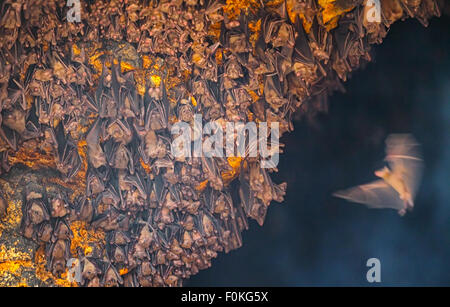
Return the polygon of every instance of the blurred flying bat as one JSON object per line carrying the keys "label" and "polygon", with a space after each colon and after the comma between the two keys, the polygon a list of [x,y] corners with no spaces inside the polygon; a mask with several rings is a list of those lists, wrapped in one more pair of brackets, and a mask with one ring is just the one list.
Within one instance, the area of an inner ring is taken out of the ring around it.
{"label": "blurred flying bat", "polygon": [[364,204],[371,208],[390,208],[398,210],[399,214],[403,216],[407,210],[411,210],[414,205],[414,199],[421,178],[423,163],[419,149],[420,145],[411,134],[390,134],[386,140],[386,156],[384,160],[389,164],[379,170],[375,171],[374,174],[382,179],[344,190],[335,192],[332,196],[343,198],[349,201]]}

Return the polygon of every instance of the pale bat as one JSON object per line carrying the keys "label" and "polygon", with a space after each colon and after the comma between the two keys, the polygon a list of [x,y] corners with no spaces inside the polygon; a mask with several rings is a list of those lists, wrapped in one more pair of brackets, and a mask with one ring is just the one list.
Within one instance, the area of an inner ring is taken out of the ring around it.
{"label": "pale bat", "polygon": [[419,148],[419,144],[411,134],[390,134],[386,140],[386,154],[385,161],[389,164],[373,173],[382,179],[344,190],[335,192],[332,196],[343,198],[349,201],[364,204],[371,208],[390,208],[398,210],[399,214],[403,215],[414,207],[414,200],[421,177],[423,166],[423,162]]}

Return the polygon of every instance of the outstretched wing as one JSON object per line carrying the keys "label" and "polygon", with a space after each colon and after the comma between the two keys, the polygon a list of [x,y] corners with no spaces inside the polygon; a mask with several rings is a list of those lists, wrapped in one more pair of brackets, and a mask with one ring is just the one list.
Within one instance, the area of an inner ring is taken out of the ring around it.
{"label": "outstretched wing", "polygon": [[407,187],[411,194],[412,198],[414,198],[418,188],[422,174],[423,164],[422,156],[420,150],[420,145],[412,135],[408,134],[390,134],[386,140],[386,156],[385,161],[387,161],[392,172],[395,177],[401,178]]}
{"label": "outstretched wing", "polygon": [[332,194],[333,196],[345,199],[352,202],[359,203],[366,205],[370,208],[390,208],[398,210],[404,209],[404,202],[400,198],[398,193],[389,185],[383,180],[376,180],[376,181],[366,184],[361,185],[344,190],[338,191]]}

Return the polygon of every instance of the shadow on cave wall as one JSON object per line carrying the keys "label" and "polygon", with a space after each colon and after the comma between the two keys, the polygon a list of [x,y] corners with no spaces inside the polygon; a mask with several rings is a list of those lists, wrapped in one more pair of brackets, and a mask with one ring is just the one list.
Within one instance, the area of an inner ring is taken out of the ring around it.
{"label": "shadow on cave wall", "polygon": [[[213,260],[212,268],[201,272],[186,282],[185,286],[286,286],[309,285],[366,285],[367,259],[373,257],[380,258],[382,285],[450,285],[450,50],[450,17],[431,20],[429,28],[423,28],[415,19],[395,24],[382,45],[375,47],[375,62],[369,63],[366,68],[356,72],[346,84],[347,93],[331,96],[329,113],[318,117],[315,126],[302,122],[296,123],[294,132],[282,138],[287,147],[280,159],[277,180],[289,182],[285,203],[271,205],[263,228],[252,222],[249,231],[243,233],[244,247]],[[415,210],[402,218],[393,210],[373,210],[330,197],[333,191],[373,180],[373,171],[380,166],[384,153],[384,139],[387,134],[396,132],[412,132],[423,145],[426,168],[421,188],[417,197]]]}

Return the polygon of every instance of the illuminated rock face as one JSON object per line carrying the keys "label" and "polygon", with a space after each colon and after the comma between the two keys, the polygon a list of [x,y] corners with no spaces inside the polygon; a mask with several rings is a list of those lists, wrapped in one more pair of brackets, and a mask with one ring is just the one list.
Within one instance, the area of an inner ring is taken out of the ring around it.
{"label": "illuminated rock face", "polygon": [[[181,0],[145,6],[138,1],[105,1],[81,2],[80,22],[68,22],[66,1],[7,1],[3,8],[0,35],[0,89],[1,111],[0,150],[3,199],[0,206],[1,224],[0,284],[9,285],[115,286],[180,286],[184,279],[211,265],[211,258],[242,246],[241,232],[248,227],[247,218],[253,218],[262,224],[271,200],[282,202],[286,185],[273,183],[269,174],[273,169],[260,168],[261,157],[174,157],[169,150],[172,142],[171,127],[181,121],[193,126],[194,114],[201,114],[204,122],[214,120],[223,125],[227,122],[279,123],[280,134],[292,130],[292,118],[326,110],[329,92],[342,88],[341,81],[363,61],[370,61],[370,44],[381,42],[392,22],[405,17],[415,17],[425,24],[431,16],[440,14],[439,2],[432,0],[414,1],[392,0],[359,5],[359,1],[264,1],[264,8],[259,1],[213,1]],[[379,23],[376,18],[380,8],[382,17]]]}

